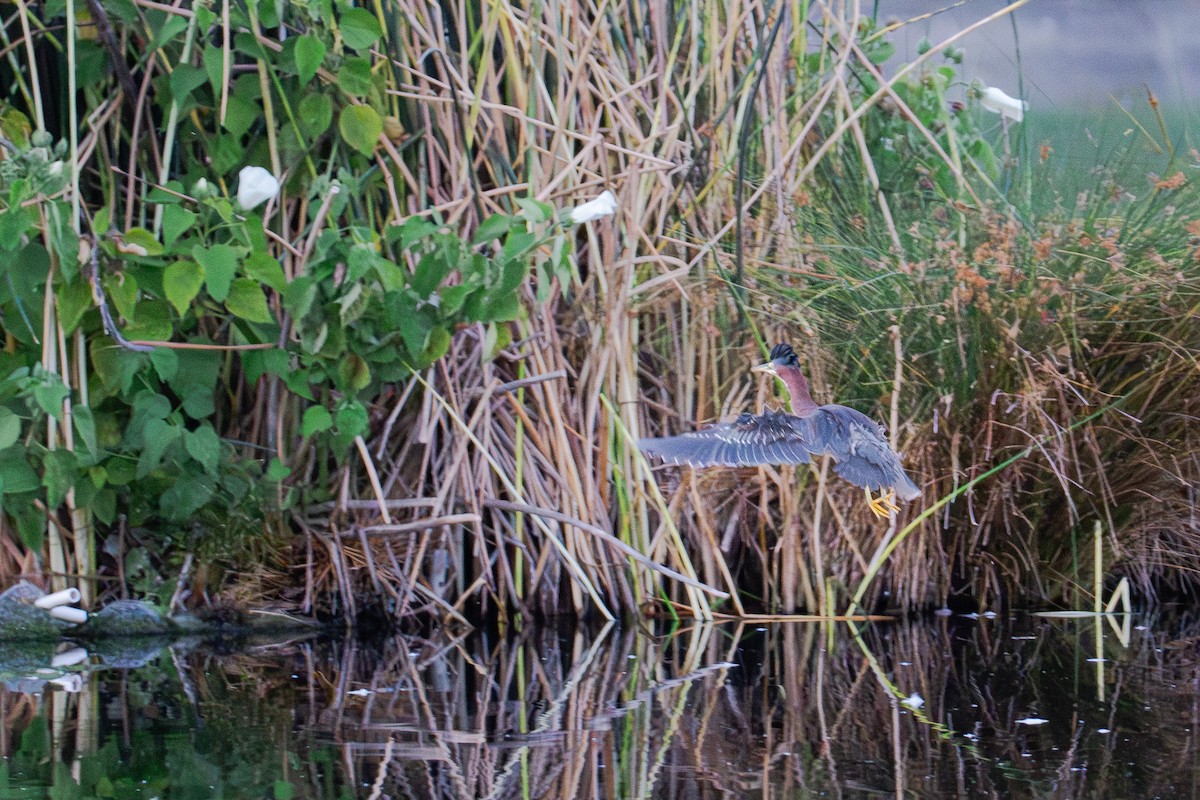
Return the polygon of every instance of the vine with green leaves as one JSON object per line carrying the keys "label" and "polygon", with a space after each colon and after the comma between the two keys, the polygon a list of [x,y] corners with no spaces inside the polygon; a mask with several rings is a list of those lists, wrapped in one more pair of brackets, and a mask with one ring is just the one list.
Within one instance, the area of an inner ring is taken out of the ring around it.
{"label": "vine with green leaves", "polygon": [[[509,323],[523,317],[522,290],[533,274],[540,300],[574,274],[570,216],[531,198],[481,223],[470,242],[436,213],[404,217],[396,204],[409,186],[384,176],[404,136],[381,60],[371,55],[384,33],[375,16],[363,8],[317,4],[290,11],[303,34],[287,36],[272,3],[229,7],[227,20],[202,3],[184,11],[119,2],[93,6],[90,23],[63,34],[65,6],[49,4],[39,19],[25,6],[5,33],[22,40],[1,77],[22,89],[0,103],[0,306],[6,346],[0,352],[0,507],[4,526],[35,558],[48,550],[51,574],[96,576],[96,542],[113,558],[125,558],[117,535],[164,555],[173,544],[229,558],[241,540],[262,533],[264,519],[295,504],[300,487],[315,501],[330,493],[329,471],[345,463],[372,424],[371,404],[391,386],[443,356],[457,328],[480,326],[491,357],[511,342]],[[54,78],[36,70],[47,59],[75,75],[88,126],[69,136],[62,123],[67,107],[45,108]],[[144,102],[111,88],[141,79]],[[146,573],[144,552],[125,565]],[[22,36],[20,23],[32,24],[36,37]],[[49,109],[59,125],[47,131]]]}

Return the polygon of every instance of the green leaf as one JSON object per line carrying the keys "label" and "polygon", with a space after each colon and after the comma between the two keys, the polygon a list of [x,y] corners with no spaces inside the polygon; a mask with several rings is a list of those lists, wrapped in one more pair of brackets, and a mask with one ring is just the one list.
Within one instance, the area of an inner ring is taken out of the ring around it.
{"label": "green leaf", "polygon": [[74,454],[64,448],[56,448],[45,453],[43,457],[43,469],[42,484],[47,490],[47,506],[51,509],[56,509],[62,504],[68,492],[73,487],[77,471],[77,462]]}
{"label": "green leaf", "polygon": [[21,431],[21,419],[8,408],[0,407],[0,450],[4,450],[10,447],[16,443],[20,437]]}
{"label": "green leaf", "polygon": [[92,308],[93,298],[90,284],[85,280],[75,280],[68,283],[61,283],[56,291],[56,309],[59,321],[63,326],[65,333],[70,334],[77,328],[85,313]]}
{"label": "green leaf", "polygon": [[381,257],[375,259],[372,264],[381,284],[386,292],[394,292],[403,288],[407,280],[405,272],[400,267],[390,260]]}
{"label": "green leaf", "polygon": [[437,290],[440,285],[450,273],[453,267],[452,261],[440,250],[435,250],[422,257],[418,262],[410,282],[410,287],[417,297],[424,299]]}
{"label": "green leaf", "polygon": [[[236,139],[240,139],[263,115],[263,109],[258,102],[236,94],[230,94],[227,100],[226,116],[223,124],[225,129]],[[215,163],[213,168],[220,173],[226,170],[217,169]]]}
{"label": "green leaf", "polygon": [[306,35],[296,38],[294,54],[297,70],[301,83],[307,83],[311,81],[322,64],[326,53],[326,48],[323,42],[315,36]]}
{"label": "green leaf", "polygon": [[484,221],[477,229],[473,241],[473,245],[477,245],[497,239],[507,233],[513,222],[513,218],[503,214],[493,214]]}
{"label": "green leaf", "polygon": [[168,519],[180,522],[187,520],[200,508],[212,499],[213,493],[212,480],[202,475],[187,474],[178,478],[160,497],[159,508]]}
{"label": "green leaf", "polygon": [[175,66],[170,75],[169,82],[173,99],[181,104],[195,89],[204,84],[207,78],[205,70],[187,63],[180,63]]}
{"label": "green leaf", "polygon": [[170,388],[182,401],[182,410],[193,419],[203,419],[215,413],[214,392],[218,385],[223,359],[220,353],[204,350],[176,350],[179,361],[178,373],[169,381]]}
{"label": "green leaf", "polygon": [[311,401],[315,401],[315,397],[310,384],[317,382],[313,380],[309,371],[304,369],[294,369],[289,371],[281,376],[287,386],[289,391],[300,397]]}
{"label": "green leaf", "polygon": [[167,382],[172,381],[178,373],[179,367],[179,357],[176,350],[166,347],[155,347],[149,354],[150,360],[160,380]]}
{"label": "green leaf", "polygon": [[104,288],[121,318],[132,321],[136,312],[138,296],[138,283],[135,277],[128,272],[105,276],[102,282]]}
{"label": "green leaf", "polygon": [[127,338],[133,340],[156,341],[166,341],[171,338],[173,331],[170,308],[166,301],[143,299],[138,305],[133,323],[128,326],[124,332]]}
{"label": "green leaf", "polygon": [[52,248],[58,257],[61,273],[68,280],[73,280],[79,271],[79,236],[69,224],[70,208],[64,202],[48,202],[43,205],[46,213]]}
{"label": "green leaf", "polygon": [[205,277],[205,268],[196,261],[186,260],[179,260],[167,266],[163,274],[163,289],[168,300],[182,318],[192,301],[198,294],[204,283]]}
{"label": "green leaf", "polygon": [[40,380],[33,384],[32,393],[36,404],[49,415],[57,418],[61,417],[63,401],[69,396],[70,391],[58,374],[45,371],[42,371]]}
{"label": "green leaf", "polygon": [[109,458],[104,466],[108,485],[115,486],[126,486],[133,482],[136,477],[135,463],[125,457]]}
{"label": "green leaf", "polygon": [[523,312],[519,296],[514,292],[490,298],[487,308],[487,321],[494,322],[505,322],[519,319]]}
{"label": "green leaf", "polygon": [[338,363],[338,375],[340,385],[349,392],[358,392],[367,386],[371,380],[370,368],[362,358],[354,353],[350,353]]}
{"label": "green leaf", "polygon": [[97,492],[90,506],[96,518],[107,525],[112,525],[116,518],[116,493],[110,489],[105,488]]}
{"label": "green leaf", "polygon": [[373,14],[364,8],[349,8],[342,12],[339,21],[339,28],[343,39],[348,46],[357,50],[362,50],[370,48],[380,39],[382,32],[379,22]]}
{"label": "green leaf", "polygon": [[179,439],[181,435],[180,428],[164,420],[154,419],[146,423],[143,449],[138,461],[136,475],[138,479],[144,478],[158,467],[167,449]]}
{"label": "green leaf", "polygon": [[19,445],[0,451],[0,492],[6,495],[37,490],[41,484],[37,474],[30,465],[26,457],[24,447]]}
{"label": "green leaf", "polygon": [[220,439],[210,424],[206,423],[194,431],[187,431],[184,435],[184,446],[188,454],[203,466],[208,475],[216,476],[220,459],[221,447]]}
{"label": "green leaf", "polygon": [[460,284],[452,286],[445,287],[440,290],[441,304],[439,309],[444,319],[449,319],[457,315],[462,308],[465,300],[474,287],[466,284]]}
{"label": "green leaf", "polygon": [[238,265],[238,252],[231,246],[224,244],[218,244],[208,248],[196,245],[191,253],[204,269],[204,281],[210,296],[218,302],[224,302],[228,296]]}
{"label": "green leaf", "polygon": [[133,449],[143,448],[146,444],[146,430],[151,420],[163,420],[171,413],[171,405],[169,399],[151,390],[147,389],[139,392],[133,397],[131,418],[126,430],[126,440]]}
{"label": "green leaf", "polygon": [[[177,15],[169,15],[164,18],[162,23],[154,28],[154,37],[146,47],[145,52],[155,52],[172,39],[183,34],[187,27],[189,21]],[[118,3],[113,5],[122,5]]]}
{"label": "green leaf", "polygon": [[253,384],[264,374],[270,374],[282,377],[286,375],[290,367],[290,356],[286,350],[280,349],[271,349],[267,350],[260,350],[244,351],[240,354],[247,382]]}
{"label": "green leaf", "polygon": [[292,470],[288,467],[277,457],[273,457],[270,461],[264,477],[267,481],[274,482],[278,482],[284,479],[290,475]]}
{"label": "green leaf", "polygon": [[[34,552],[41,552],[44,546],[46,522],[44,518],[36,508],[32,506],[17,516],[17,528],[22,542],[26,547]],[[7,488],[4,493],[8,493]]]}
{"label": "green leaf", "polygon": [[117,247],[121,252],[138,257],[154,256],[161,255],[164,250],[163,246],[151,232],[138,226],[125,231],[122,237],[122,243]]}
{"label": "green leaf", "polygon": [[20,206],[12,206],[0,214],[0,250],[14,250],[21,246],[23,235],[33,223],[35,218],[33,212]]}
{"label": "green leaf", "polygon": [[351,56],[346,58],[337,73],[338,87],[347,94],[356,97],[364,97],[368,95],[373,87],[373,78],[370,62],[364,58]]}
{"label": "green leaf", "polygon": [[240,278],[234,281],[225,304],[227,309],[235,315],[251,322],[266,323],[274,321],[267,303],[266,297],[260,285],[254,280],[247,278]]}
{"label": "green leaf", "polygon": [[360,105],[346,107],[342,112],[339,121],[339,131],[344,141],[352,147],[367,156],[371,156],[383,130],[383,121],[375,110],[369,106]]}
{"label": "green leaf", "polygon": [[486,362],[493,359],[512,342],[511,326],[502,324],[489,323],[485,329],[483,349],[483,355]]}
{"label": "green leaf", "polygon": [[226,78],[224,71],[224,63],[222,47],[203,47],[202,52],[202,58],[204,69],[214,95],[219,95],[221,87],[225,84]]}
{"label": "green leaf", "polygon": [[887,61],[895,54],[896,50],[895,45],[888,41],[882,40],[867,53],[868,57],[871,62],[877,64],[881,64]]}
{"label": "green leaf", "polygon": [[319,93],[305,95],[298,105],[299,126],[307,137],[314,138],[324,133],[332,123],[333,115],[333,103],[327,95]]}
{"label": "green leaf", "polygon": [[520,209],[519,216],[532,224],[536,224],[548,221],[554,217],[555,213],[554,207],[545,202],[537,200],[531,197],[518,197],[516,203]]}
{"label": "green leaf", "polygon": [[369,425],[369,417],[365,408],[362,404],[354,400],[350,400],[339,408],[335,417],[336,425],[340,439],[347,444],[354,438],[367,432]]}
{"label": "green leaf", "polygon": [[168,248],[172,246],[178,238],[192,226],[198,218],[197,214],[186,209],[179,205],[169,205],[164,207],[163,216],[163,235],[164,245]]}
{"label": "green leaf", "polygon": [[93,457],[88,463],[94,464],[101,451],[97,436],[95,420],[91,408],[77,403],[72,410],[72,419],[74,428],[87,454]]}
{"label": "green leaf", "polygon": [[323,406],[311,406],[305,412],[302,419],[301,435],[306,437],[316,433],[330,429],[333,424],[333,418],[329,411]]}
{"label": "green leaf", "polygon": [[273,289],[278,292],[283,292],[287,285],[287,280],[282,268],[278,261],[267,253],[256,251],[249,256],[243,263],[243,271],[246,276]]}
{"label": "green leaf", "polygon": [[451,341],[451,334],[445,327],[434,327],[430,332],[426,346],[420,355],[421,361],[426,364],[431,364],[442,357],[448,352]]}

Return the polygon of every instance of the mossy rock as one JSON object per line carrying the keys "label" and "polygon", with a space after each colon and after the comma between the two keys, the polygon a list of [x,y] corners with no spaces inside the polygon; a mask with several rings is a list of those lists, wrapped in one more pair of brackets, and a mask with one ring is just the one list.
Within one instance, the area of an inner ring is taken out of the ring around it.
{"label": "mossy rock", "polygon": [[48,612],[33,605],[34,601],[46,593],[27,582],[23,581],[0,593],[0,640],[52,640],[60,638],[64,630],[72,626],[68,623],[52,618]]}
{"label": "mossy rock", "polygon": [[175,633],[179,628],[152,606],[138,601],[121,600],[113,602],[91,615],[83,631],[89,637],[148,636],[158,636]]}

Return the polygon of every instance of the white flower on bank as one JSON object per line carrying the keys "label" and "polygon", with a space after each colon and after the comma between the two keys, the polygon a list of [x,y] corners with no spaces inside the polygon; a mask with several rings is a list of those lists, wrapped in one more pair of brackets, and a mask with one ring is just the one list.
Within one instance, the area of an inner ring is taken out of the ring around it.
{"label": "white flower on bank", "polygon": [[1028,102],[1013,98],[997,87],[987,87],[983,89],[980,102],[984,109],[999,114],[1003,117],[1018,122],[1022,122],[1024,113],[1029,107]]}
{"label": "white flower on bank", "polygon": [[907,707],[915,710],[921,708],[926,703],[919,693],[914,693],[900,701],[901,704]]}
{"label": "white flower on bank", "polygon": [[250,210],[278,195],[280,188],[280,184],[276,177],[264,168],[256,166],[243,167],[239,174],[237,197],[238,204],[245,210]]}
{"label": "white flower on bank", "polygon": [[617,204],[615,197],[611,191],[607,190],[596,198],[572,209],[570,213],[570,221],[575,224],[580,224],[603,217],[611,215],[615,212]]}

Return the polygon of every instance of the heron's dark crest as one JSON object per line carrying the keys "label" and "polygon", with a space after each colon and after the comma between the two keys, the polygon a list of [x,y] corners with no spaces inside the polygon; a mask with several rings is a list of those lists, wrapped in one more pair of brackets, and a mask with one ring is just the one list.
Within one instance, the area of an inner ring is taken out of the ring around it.
{"label": "heron's dark crest", "polygon": [[800,363],[798,357],[790,344],[784,343],[779,343],[772,348],[769,355],[770,362],[778,362],[783,366],[790,366],[799,367]]}
{"label": "heron's dark crest", "polygon": [[[922,493],[907,475],[884,435],[883,427],[865,415],[849,407],[833,404],[819,406],[812,400],[796,354],[790,345],[781,343],[772,348],[769,362],[754,369],[778,376],[788,388],[794,413],[768,411],[760,416],[744,412],[736,420],[678,436],[642,439],[638,445],[647,455],[661,457],[665,462],[696,467],[717,466],[750,466],[772,464],[807,464],[814,456],[829,455],[837,462],[833,470],[846,480],[870,491],[892,492],[908,502]],[[881,508],[896,508],[883,498],[871,501],[872,510],[882,516]]]}

